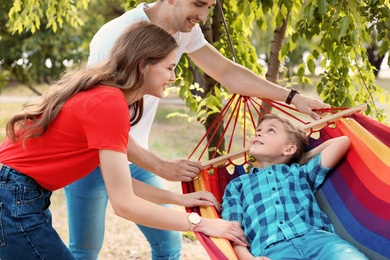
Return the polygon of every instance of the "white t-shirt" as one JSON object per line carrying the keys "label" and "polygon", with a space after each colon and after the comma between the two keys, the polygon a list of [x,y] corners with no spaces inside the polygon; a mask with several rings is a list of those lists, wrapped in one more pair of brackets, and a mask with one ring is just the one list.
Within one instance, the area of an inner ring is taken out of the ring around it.
{"label": "white t-shirt", "polygon": [[[116,40],[126,27],[138,20],[145,20],[151,22],[144,10],[154,4],[142,3],[135,8],[114,19],[102,26],[94,36],[90,44],[90,53],[88,63],[90,65],[100,62],[106,58]],[[135,126],[131,127],[130,135],[143,147],[148,149],[148,139],[159,101],[159,99],[153,96],[147,95],[144,98],[144,110],[142,118]],[[183,53],[190,53],[199,49],[207,44],[207,43],[199,26],[196,26],[188,33],[179,32],[173,35],[179,45],[177,59],[177,63]]]}

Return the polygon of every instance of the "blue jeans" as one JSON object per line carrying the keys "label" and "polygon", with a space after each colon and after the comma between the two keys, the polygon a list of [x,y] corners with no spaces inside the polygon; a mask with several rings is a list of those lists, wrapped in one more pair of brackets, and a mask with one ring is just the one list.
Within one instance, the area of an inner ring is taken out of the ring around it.
{"label": "blue jeans", "polygon": [[269,246],[262,252],[263,256],[267,256],[273,260],[284,259],[282,260],[291,259],[295,259],[300,260],[304,259],[317,260],[315,259],[322,260],[324,259],[329,260],[368,260],[368,258],[350,243],[342,239],[338,235],[329,232],[312,230],[306,234],[289,240],[278,242]]}
{"label": "blue jeans", "polygon": [[0,172],[0,259],[11,259],[26,260],[45,259],[50,260],[54,259],[63,260],[75,260],[75,258],[68,249],[52,226],[52,217],[49,209],[51,192],[43,188],[31,178],[20,173],[7,166],[2,166]]}
{"label": "blue jeans", "polygon": [[[105,224],[105,216],[108,199],[107,193],[99,167],[92,172],[92,173],[80,180],[65,187],[65,193],[67,201],[69,233],[69,248],[76,258],[80,260],[93,260],[97,259],[103,243]],[[182,234],[179,232],[155,229],[138,225],[151,246],[152,259],[156,260],[163,259],[180,259],[182,240]],[[162,180],[157,176],[131,163],[130,168],[132,177],[143,182],[160,188],[164,187]]]}

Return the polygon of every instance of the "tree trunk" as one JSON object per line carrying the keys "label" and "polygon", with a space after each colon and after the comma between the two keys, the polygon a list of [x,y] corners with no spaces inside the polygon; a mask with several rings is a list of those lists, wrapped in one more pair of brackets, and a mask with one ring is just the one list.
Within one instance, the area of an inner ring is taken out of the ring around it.
{"label": "tree trunk", "polygon": [[[204,35],[207,41],[212,44],[215,42],[220,40],[221,36],[220,30],[222,23],[222,14],[217,10],[215,10],[212,20],[212,24],[209,18],[206,23],[201,27]],[[217,147],[219,141],[224,138],[222,134],[224,129],[223,124],[223,118],[222,120],[222,124],[216,123],[221,126],[217,130],[217,131],[213,138],[209,134],[206,139],[211,142],[208,148],[213,148]],[[213,91],[214,87],[220,84],[212,78],[206,74],[204,74],[203,80],[204,86],[203,84],[204,93],[205,95]],[[218,116],[218,114],[213,114],[208,116],[206,120],[205,124],[206,132],[210,128]],[[221,152],[225,150],[225,142],[223,141],[218,148]],[[209,160],[215,151],[209,150]],[[210,131],[212,133],[216,130],[214,129]],[[221,5],[224,3],[221,1]],[[207,110],[209,108],[204,108]],[[211,138],[213,139],[210,141]]]}
{"label": "tree trunk", "polygon": [[380,68],[384,58],[384,55],[381,56],[379,53],[379,47],[377,37],[377,32],[375,29],[371,34],[371,41],[370,45],[367,49],[367,51],[368,61],[369,61],[371,65],[375,67],[374,73],[375,77],[377,77],[380,70]]}
{"label": "tree trunk", "polygon": [[[280,64],[279,57],[279,53],[283,45],[284,39],[285,39],[286,31],[288,23],[288,20],[290,16],[290,12],[289,11],[283,23],[282,27],[274,29],[274,37],[272,41],[271,49],[269,57],[268,65],[268,69],[266,75],[266,79],[271,82],[276,83],[277,83],[279,72]],[[262,105],[265,109],[261,108],[260,112],[263,116],[266,112],[266,110],[271,111],[273,107],[269,105],[263,102],[262,101]]]}

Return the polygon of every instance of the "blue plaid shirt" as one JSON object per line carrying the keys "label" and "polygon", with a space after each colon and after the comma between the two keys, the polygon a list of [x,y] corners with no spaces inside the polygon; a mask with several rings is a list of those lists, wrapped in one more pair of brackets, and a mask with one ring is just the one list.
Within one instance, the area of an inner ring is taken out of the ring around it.
{"label": "blue plaid shirt", "polygon": [[314,193],[324,181],[326,175],[330,169],[321,166],[321,157],[319,153],[305,165],[294,164],[290,165],[282,164],[270,166],[263,169],[259,168],[255,168],[251,169],[250,174],[245,174],[234,179],[227,185],[223,199],[223,205],[222,218],[227,220],[240,222],[250,245],[249,251],[255,256],[260,256],[263,250],[270,244],[300,236],[312,229],[334,232],[334,228],[326,214],[321,210],[314,196]]}

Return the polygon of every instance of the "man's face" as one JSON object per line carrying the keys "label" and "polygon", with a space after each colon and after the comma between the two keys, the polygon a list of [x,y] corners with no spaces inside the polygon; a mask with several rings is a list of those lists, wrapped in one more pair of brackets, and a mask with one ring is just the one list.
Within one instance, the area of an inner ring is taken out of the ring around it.
{"label": "man's face", "polygon": [[216,4],[216,0],[175,0],[173,4],[173,14],[174,18],[173,23],[177,30],[181,32],[190,32],[194,26],[198,23],[202,22],[206,22],[211,8]]}

